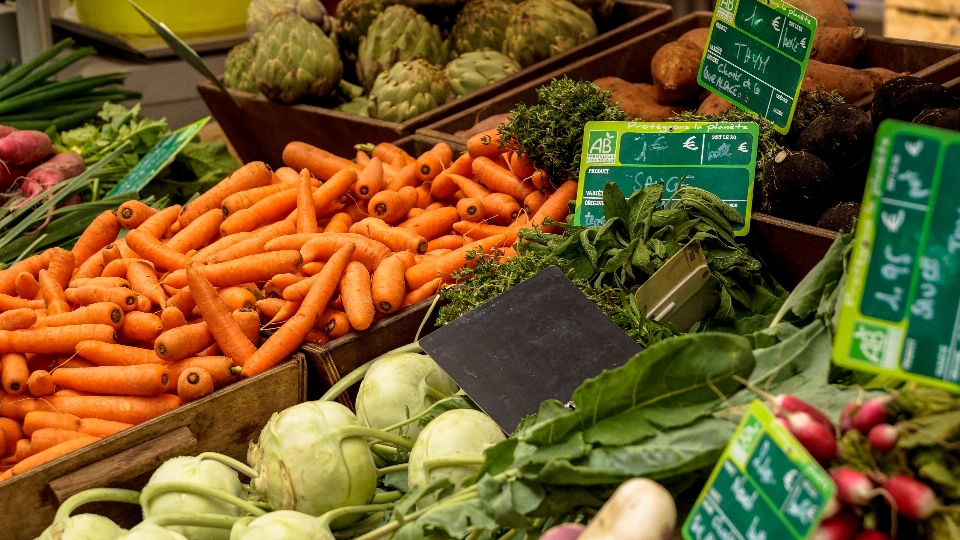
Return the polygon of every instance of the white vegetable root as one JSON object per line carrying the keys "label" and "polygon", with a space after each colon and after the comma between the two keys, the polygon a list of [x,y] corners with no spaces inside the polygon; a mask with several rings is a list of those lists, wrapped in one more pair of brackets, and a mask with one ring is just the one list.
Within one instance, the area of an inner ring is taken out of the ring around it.
{"label": "white vegetable root", "polygon": [[671,536],[676,525],[677,511],[673,497],[665,488],[656,482],[645,478],[636,478],[622,484],[600,510],[577,540],[667,540]]}

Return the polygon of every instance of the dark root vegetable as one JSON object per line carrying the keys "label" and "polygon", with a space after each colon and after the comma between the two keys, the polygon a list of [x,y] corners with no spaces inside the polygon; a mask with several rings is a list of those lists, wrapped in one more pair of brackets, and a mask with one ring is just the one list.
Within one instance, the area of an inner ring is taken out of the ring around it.
{"label": "dark root vegetable", "polygon": [[830,207],[840,202],[833,171],[822,160],[807,152],[792,152],[785,150],[778,153],[765,167],[762,188],[765,209],[775,216],[813,225],[820,215]]}
{"label": "dark root vegetable", "polygon": [[876,89],[871,106],[871,114],[873,123],[875,127],[883,120],[889,116],[889,111],[899,96],[912,87],[927,84],[924,80],[909,75],[891,79]]}
{"label": "dark root vegetable", "polygon": [[958,99],[954,93],[941,85],[930,83],[910,88],[903,92],[891,106],[888,118],[900,120],[909,122],[925,109],[932,108],[956,108]]}
{"label": "dark root vegetable", "polygon": [[816,221],[816,226],[822,228],[847,233],[853,230],[860,211],[860,204],[853,202],[843,202],[829,209]]}
{"label": "dark root vegetable", "polygon": [[941,118],[947,113],[952,111],[952,109],[944,108],[927,108],[920,112],[911,122],[915,124],[934,126],[940,118]]}
{"label": "dark root vegetable", "polygon": [[869,115],[857,107],[847,104],[840,104],[832,107],[812,121],[797,138],[796,149],[808,152],[818,157],[832,169],[842,192],[841,197],[846,201],[858,201],[862,198],[874,142],[874,129]]}
{"label": "dark root vegetable", "polygon": [[960,108],[944,113],[933,125],[939,128],[960,131]]}

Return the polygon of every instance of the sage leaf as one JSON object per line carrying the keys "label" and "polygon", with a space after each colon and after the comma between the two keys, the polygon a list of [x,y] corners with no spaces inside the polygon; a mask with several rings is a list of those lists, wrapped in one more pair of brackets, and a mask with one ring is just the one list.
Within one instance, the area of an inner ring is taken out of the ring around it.
{"label": "sage leaf", "polygon": [[629,218],[630,210],[626,201],[626,197],[615,182],[610,182],[605,185],[603,192],[603,203],[604,215],[607,221],[617,218],[626,222]]}

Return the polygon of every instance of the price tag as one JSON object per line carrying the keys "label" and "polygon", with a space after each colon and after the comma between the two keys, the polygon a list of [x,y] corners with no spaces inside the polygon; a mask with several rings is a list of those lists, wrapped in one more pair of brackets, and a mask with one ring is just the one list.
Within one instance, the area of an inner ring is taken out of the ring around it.
{"label": "price tag", "polygon": [[128,191],[140,191],[158,174],[174,160],[177,155],[193,138],[210,119],[210,117],[206,117],[171,133],[152,148],[128,173],[107,195],[108,196]]}
{"label": "price tag", "polygon": [[576,225],[589,226],[602,224],[605,220],[603,210],[603,187],[614,181],[627,196],[639,189],[658,183],[664,183],[663,200],[670,199],[684,175],[684,184],[701,188],[714,193],[744,217],[745,225],[734,225],[735,234],[744,235],[748,233],[753,194],[759,126],[752,122],[697,123],[691,122],[587,122],[583,143],[575,220]]}
{"label": "price tag", "polygon": [[698,83],[743,109],[767,118],[780,133],[788,133],[808,61],[817,24],[815,18],[780,0],[718,0],[711,25],[711,29],[698,75]]}
{"label": "price tag", "polygon": [[719,540],[728,539],[751,540],[797,540],[810,538],[819,524],[825,504],[833,497],[835,486],[829,476],[776,418],[762,402],[754,400],[683,525],[682,534],[685,540]]}
{"label": "price tag", "polygon": [[879,127],[857,230],[833,355],[837,364],[868,372],[883,372],[955,391],[960,390],[960,352],[957,347],[960,336],[960,183],[956,180],[960,165],[960,133],[895,121],[885,121]]}

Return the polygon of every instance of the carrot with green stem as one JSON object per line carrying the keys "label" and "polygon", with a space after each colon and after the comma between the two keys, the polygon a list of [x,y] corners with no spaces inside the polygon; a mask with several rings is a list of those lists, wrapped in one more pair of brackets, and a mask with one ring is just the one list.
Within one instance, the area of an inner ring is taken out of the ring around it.
{"label": "carrot with green stem", "polygon": [[0,330],[19,330],[28,328],[36,324],[38,317],[36,311],[28,308],[21,308],[0,313]]}
{"label": "carrot with green stem", "polygon": [[354,244],[355,248],[352,259],[361,262],[372,272],[386,258],[392,254],[391,250],[382,243],[359,234],[349,233],[320,233],[314,238],[304,244],[300,251],[304,261],[310,262],[318,260],[328,260],[338,251],[348,244]]}
{"label": "carrot with green stem", "polygon": [[81,418],[95,418],[131,424],[138,424],[180,407],[180,399],[176,396],[165,394],[154,396],[117,396],[113,395],[91,396],[51,396],[46,399],[50,406],[61,412],[72,414]]}
{"label": "carrot with green stem", "polygon": [[[249,283],[256,283],[266,281],[276,274],[285,273],[298,273],[303,263],[303,258],[298,250],[283,250],[274,252],[256,254],[220,263],[209,264],[201,266],[193,263],[194,268],[216,287],[229,287]],[[189,284],[185,271],[178,270],[167,275],[163,281],[167,284],[177,288],[181,288]]]}
{"label": "carrot with green stem", "polygon": [[428,258],[416,265],[407,269],[404,275],[411,290],[417,289],[432,280],[438,278],[445,282],[449,281],[454,272],[465,266],[472,266],[476,265],[476,260],[467,260],[466,255],[473,251],[478,251],[484,254],[488,254],[495,248],[501,246],[505,238],[505,235],[496,235],[470,243],[448,254]]}
{"label": "carrot with green stem", "polygon": [[285,164],[297,171],[307,168],[316,178],[326,182],[343,169],[350,169],[356,172],[360,172],[362,167],[351,161],[305,143],[296,141],[287,144],[283,152],[282,159]]}
{"label": "carrot with green stem", "polygon": [[211,374],[202,368],[192,367],[182,371],[178,379],[177,394],[180,398],[182,403],[188,403],[214,393],[214,386]]}
{"label": "carrot with green stem", "polygon": [[371,217],[356,223],[349,229],[351,233],[359,234],[380,242],[392,251],[411,251],[417,253],[424,253],[427,249],[427,240],[413,230],[389,226],[380,219]]}
{"label": "carrot with green stem", "polygon": [[160,242],[157,238],[145,233],[141,232],[139,228],[127,233],[126,239],[128,246],[143,259],[148,261],[160,270],[171,271],[184,268],[188,259],[183,253],[178,252],[166,245]]}
{"label": "carrot with green stem", "polygon": [[300,173],[300,178],[297,187],[297,198],[296,207],[297,211],[296,226],[297,233],[318,233],[319,229],[317,221],[316,208],[313,203],[313,188],[311,183],[312,177],[307,169],[303,169]]}
{"label": "carrot with green stem", "polygon": [[320,312],[333,295],[355,249],[354,244],[348,244],[335,253],[320,272],[316,281],[295,315],[287,321],[257,349],[244,366],[240,374],[244,377],[250,377],[266,371],[279,363],[295,351],[313,326]]}
{"label": "carrot with green stem", "polygon": [[568,180],[561,185],[542,205],[530,220],[530,226],[549,233],[557,232],[558,227],[554,226],[546,226],[542,223],[548,218],[555,222],[564,222],[569,214],[569,201],[576,199],[577,193],[577,182],[573,180]]}
{"label": "carrot with green stem", "polygon": [[354,197],[360,200],[368,200],[374,195],[383,189],[385,186],[383,165],[379,158],[374,157],[365,165],[363,169],[358,175],[352,191]]}
{"label": "carrot with green stem", "polygon": [[144,222],[135,229],[142,233],[158,239],[162,238],[171,226],[176,223],[181,211],[181,205],[172,205],[147,218]]}
{"label": "carrot with green stem", "polygon": [[443,280],[439,278],[436,278],[425,283],[425,284],[418,288],[409,292],[403,299],[399,309],[405,308],[420,302],[438,292],[442,286]]}
{"label": "carrot with green stem", "polygon": [[124,317],[122,326],[118,334],[120,339],[126,342],[145,341],[150,341],[156,339],[162,332],[162,323],[159,317],[151,313],[146,313],[138,311],[134,311],[129,313]]}
{"label": "carrot with green stem", "polygon": [[371,276],[365,267],[361,263],[353,261],[348,264],[340,279],[340,290],[345,312],[352,327],[358,330],[366,330],[372,324],[376,309],[373,304],[371,285]]}
{"label": "carrot with green stem", "polygon": [[419,156],[416,161],[417,167],[417,176],[421,182],[426,182],[431,181],[446,168],[450,166],[453,160],[453,152],[449,145],[443,142],[441,142]]}
{"label": "carrot with green stem", "polygon": [[[235,365],[242,366],[256,353],[257,349],[246,337],[230,311],[219,296],[208,278],[197,268],[193,265],[189,265],[186,270],[188,283],[198,308],[215,340],[225,355],[233,359]],[[246,282],[254,280],[243,280]]]}
{"label": "carrot with green stem", "polygon": [[138,227],[150,217],[160,211],[147,205],[138,200],[130,200],[123,203],[117,208],[117,218],[121,226],[126,229],[131,230]]}
{"label": "carrot with green stem", "polygon": [[40,397],[52,395],[55,390],[55,384],[50,373],[45,370],[35,370],[30,375],[27,382],[29,393],[35,397]]}
{"label": "carrot with green stem", "polygon": [[165,366],[158,364],[146,364],[130,366],[101,366],[89,368],[58,369],[52,375],[53,382],[60,387],[101,394],[132,396],[155,396],[164,393],[169,379],[169,375]]}
{"label": "carrot with green stem", "polygon": [[16,352],[10,352],[0,356],[0,366],[2,366],[2,371],[0,371],[0,377],[4,391],[11,395],[18,395],[22,393],[26,390],[29,377],[29,370],[26,359],[24,355]]}
{"label": "carrot with green stem", "polygon": [[166,246],[176,252],[185,254],[189,251],[199,249],[218,237],[224,217],[219,208],[214,208],[201,215],[185,226],[167,242]]}
{"label": "carrot with green stem", "polygon": [[406,292],[406,285],[404,274],[409,265],[400,257],[393,255],[381,263],[373,274],[371,286],[372,302],[376,309],[382,313],[387,314],[397,311],[402,303]]}
{"label": "carrot with green stem", "polygon": [[153,364],[160,364],[164,362],[153,350],[92,340],[84,340],[77,343],[74,350],[80,357],[98,366],[123,366]]}
{"label": "carrot with green stem", "polygon": [[492,193],[482,199],[484,206],[487,218],[496,224],[507,225],[513,222],[522,210],[516,199],[508,195],[501,193]]}
{"label": "carrot with green stem", "polygon": [[80,236],[72,249],[73,258],[77,267],[94,254],[116,240],[121,228],[120,222],[113,210],[107,210],[98,215],[86,228]]}
{"label": "carrot with green stem", "polygon": [[69,288],[64,291],[65,298],[71,304],[77,306],[85,306],[102,302],[110,302],[116,304],[125,312],[134,311],[137,307],[137,294],[128,288],[119,287],[81,286],[83,287]]}
{"label": "carrot with green stem", "polygon": [[210,210],[220,208],[224,199],[233,194],[242,191],[271,184],[274,176],[269,167],[262,162],[257,161],[245,164],[225,179],[221,181],[191,202],[179,215],[178,219],[181,227],[185,227],[193,221]]}
{"label": "carrot with green stem", "polygon": [[35,299],[40,291],[40,287],[36,278],[31,274],[27,272],[22,272],[15,277],[15,293],[22,299]]}
{"label": "carrot with green stem", "polygon": [[355,162],[362,167],[366,166],[372,158],[368,153],[361,149],[357,149],[355,156]]}

